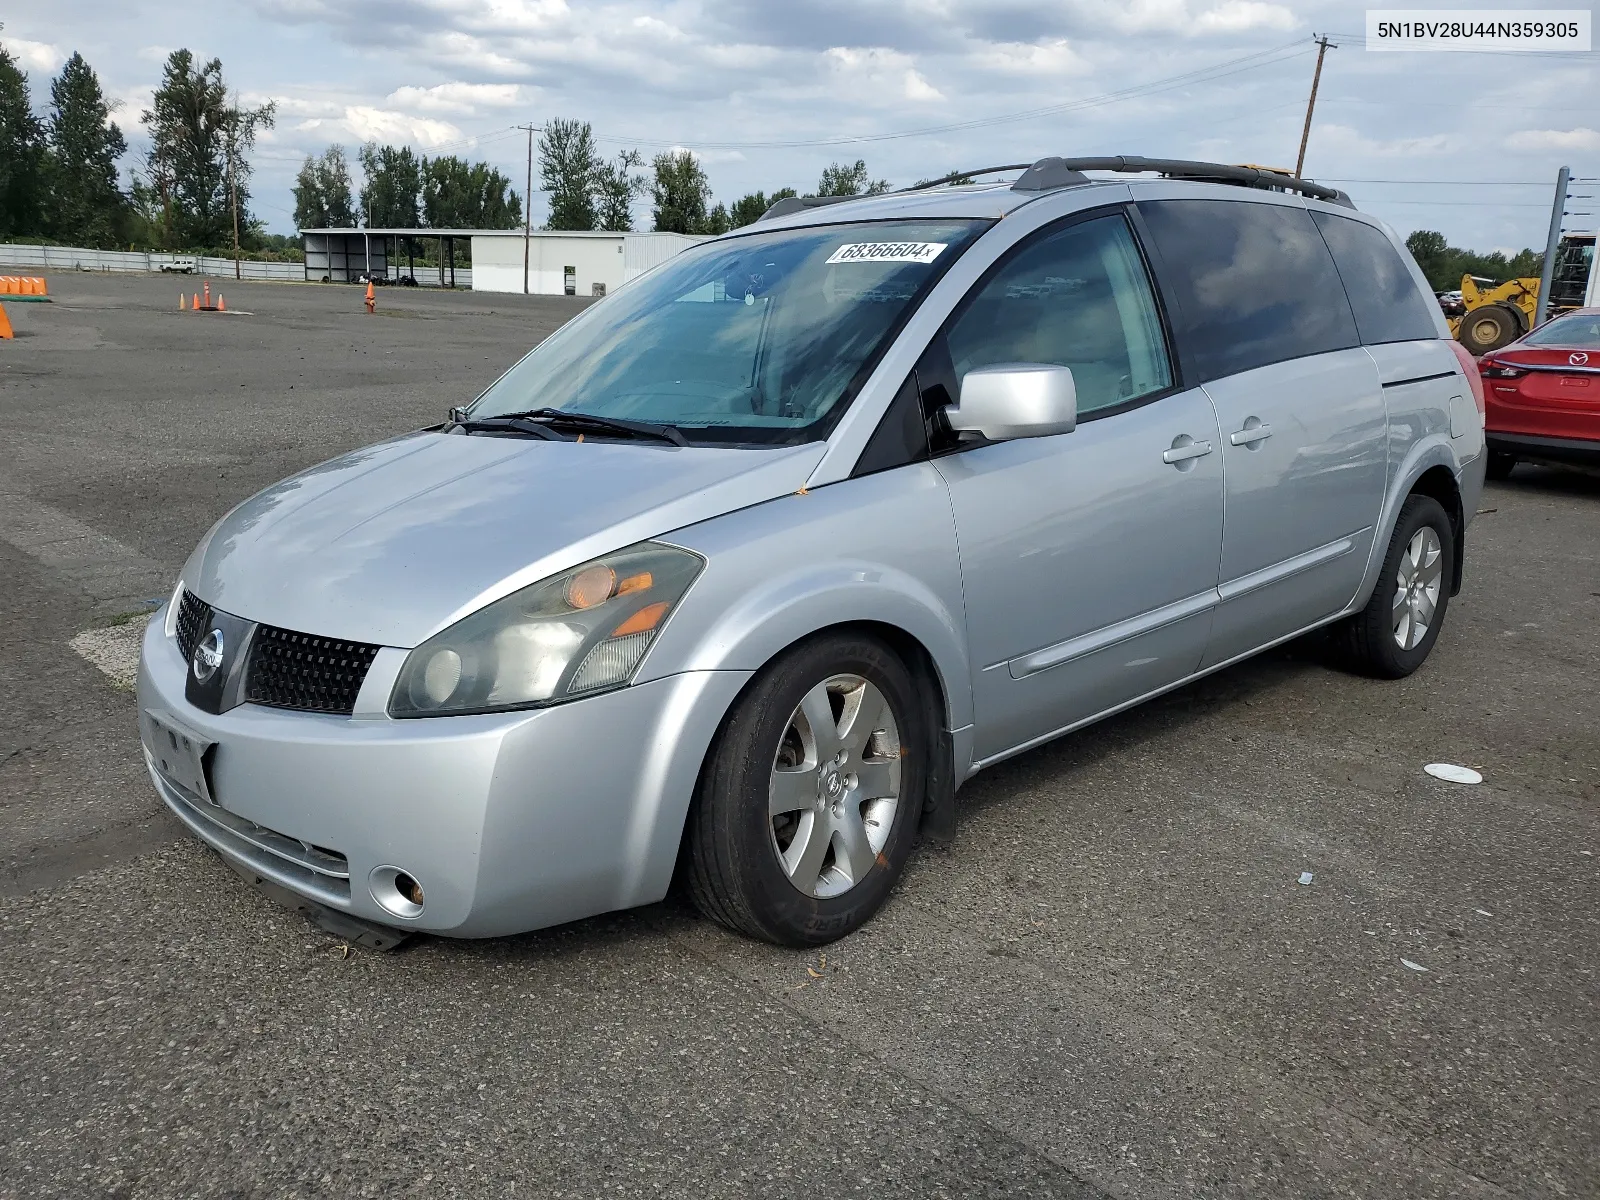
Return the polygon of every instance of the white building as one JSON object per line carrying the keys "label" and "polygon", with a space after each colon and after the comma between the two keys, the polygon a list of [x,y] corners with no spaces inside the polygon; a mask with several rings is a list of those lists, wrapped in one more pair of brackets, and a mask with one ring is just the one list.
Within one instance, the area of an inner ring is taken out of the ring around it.
{"label": "white building", "polygon": [[[524,286],[524,233],[519,230],[463,230],[381,228],[377,229],[301,229],[305,251],[305,277],[308,281],[353,282],[369,277],[394,280],[409,276],[419,285],[468,286],[474,291],[588,296],[603,295],[705,237],[656,232],[531,231],[526,243],[526,290]],[[438,239],[444,261],[459,241],[470,240],[472,267],[414,265],[415,242]]]}
{"label": "white building", "polygon": [[[527,292],[548,295],[602,295],[705,238],[704,237],[662,232],[617,233],[613,232],[534,231],[527,240]],[[521,293],[524,289],[524,240],[521,231],[474,232],[471,239],[473,268],[472,285],[474,291]]]}

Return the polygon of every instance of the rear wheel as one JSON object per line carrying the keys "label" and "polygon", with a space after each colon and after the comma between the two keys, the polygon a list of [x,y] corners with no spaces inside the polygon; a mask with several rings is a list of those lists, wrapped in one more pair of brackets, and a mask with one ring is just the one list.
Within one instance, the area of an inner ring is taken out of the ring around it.
{"label": "rear wheel", "polygon": [[1486,467],[1486,476],[1489,480],[1502,481],[1508,478],[1519,460],[1514,455],[1500,451],[1490,450]]}
{"label": "rear wheel", "polygon": [[686,828],[687,880],[691,897],[701,913],[740,933],[785,945],[804,946],[829,942],[859,928],[881,907],[913,850],[934,738],[906,665],[882,643],[860,635],[827,635],[799,645],[771,664],[745,693],[726,722],[702,776]]}
{"label": "rear wheel", "polygon": [[1377,584],[1366,607],[1333,628],[1334,645],[1345,665],[1358,672],[1380,678],[1398,679],[1413,673],[1427,657],[1437,639],[1446,613],[1454,567],[1454,531],[1444,508],[1431,496],[1413,494],[1406,499],[1395,528]]}
{"label": "rear wheel", "polygon": [[1517,314],[1505,305],[1494,303],[1469,311],[1462,319],[1457,338],[1473,355],[1478,356],[1492,352],[1514,341],[1523,331]]}

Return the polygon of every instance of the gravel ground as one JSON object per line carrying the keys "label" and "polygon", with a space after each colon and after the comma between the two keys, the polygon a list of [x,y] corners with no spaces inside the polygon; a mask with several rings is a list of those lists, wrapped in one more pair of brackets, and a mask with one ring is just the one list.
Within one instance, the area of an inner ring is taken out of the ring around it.
{"label": "gravel ground", "polygon": [[[345,449],[435,420],[576,311],[582,301],[386,290],[369,318],[354,287],[225,284],[231,316],[177,313],[177,285],[165,279],[52,275],[53,304],[11,308],[19,338],[0,347],[0,1039],[0,1196],[802,1196],[1589,1196],[1600,1195],[1600,948],[1596,619],[1600,617],[1600,480],[1530,467],[1488,490],[1467,542],[1467,580],[1430,663],[1412,679],[1385,685],[1333,672],[1307,644],[1272,653],[982,774],[963,789],[955,846],[919,856],[881,917],[822,956],[751,944],[700,921],[676,902],[490,943],[417,939],[393,955],[350,950],[253,892],[161,810],[139,763],[133,697],[99,669],[216,516],[263,484]],[[1486,782],[1465,788],[1423,774],[1438,759],[1475,766]]]}

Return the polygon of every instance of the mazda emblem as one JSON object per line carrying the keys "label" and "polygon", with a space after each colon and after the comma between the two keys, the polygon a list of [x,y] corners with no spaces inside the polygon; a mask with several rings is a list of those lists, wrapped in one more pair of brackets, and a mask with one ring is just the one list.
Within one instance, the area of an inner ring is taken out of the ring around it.
{"label": "mazda emblem", "polygon": [[1588,364],[1589,355],[1585,352],[1580,351],[1572,353],[1569,357],[1569,364],[1575,366],[1582,366]]}
{"label": "mazda emblem", "polygon": [[224,658],[225,647],[224,636],[220,629],[213,628],[207,636],[197,645],[192,658],[192,671],[197,682],[204,684],[212,678],[221,666]]}

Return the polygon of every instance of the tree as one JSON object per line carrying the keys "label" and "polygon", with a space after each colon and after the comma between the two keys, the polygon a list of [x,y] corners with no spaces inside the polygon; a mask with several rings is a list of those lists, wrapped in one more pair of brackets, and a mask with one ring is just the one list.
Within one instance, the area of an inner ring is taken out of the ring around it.
{"label": "tree", "polygon": [[164,66],[162,82],[153,95],[152,107],[141,114],[152,143],[145,162],[150,186],[160,197],[163,241],[170,246],[204,248],[222,244],[231,225],[227,202],[227,168],[224,157],[227,92],[219,59],[213,59],[198,68],[191,52],[181,48],[171,53]]}
{"label": "tree", "polygon": [[43,154],[43,128],[32,111],[27,79],[10,54],[0,45],[0,239],[39,232],[41,162]]}
{"label": "tree", "polygon": [[1406,244],[1434,291],[1456,290],[1465,274],[1502,281],[1514,278],[1538,277],[1542,271],[1543,255],[1531,249],[1524,249],[1509,257],[1500,251],[1482,253],[1450,246],[1442,234],[1432,230],[1417,230],[1407,237]]}
{"label": "tree", "polygon": [[48,136],[49,149],[45,176],[51,199],[47,223],[53,236],[73,244],[97,247],[114,247],[122,242],[127,224],[128,200],[118,187],[117,160],[128,148],[120,129],[110,121],[111,107],[104,96],[98,78],[80,54],[74,53],[52,84]]}
{"label": "tree", "polygon": [[275,123],[275,104],[270,101],[257,109],[246,109],[234,104],[225,108],[223,116],[223,141],[226,183],[232,224],[233,245],[237,262],[243,234],[246,241],[254,242],[262,232],[261,223],[251,218],[247,208],[249,194],[248,183],[253,170],[246,156],[253,147],[260,130],[272,128]]}
{"label": "tree", "polygon": [[686,233],[702,233],[707,222],[710,187],[703,169],[690,151],[680,150],[658,154],[653,161],[654,173],[654,228],[659,231]]}
{"label": "tree", "polygon": [[510,228],[522,224],[522,204],[516,194],[510,191],[510,179],[483,163],[470,164],[455,155],[422,161],[422,210],[425,223],[434,228]]}
{"label": "tree", "polygon": [[733,228],[728,211],[724,204],[719,202],[709,212],[700,232],[716,236],[729,232]]}
{"label": "tree", "polygon": [[879,194],[889,190],[889,183],[885,180],[870,181],[865,161],[859,159],[852,165],[833,163],[822,171],[816,194],[820,196],[850,196]]}
{"label": "tree", "polygon": [[783,188],[775,191],[769,198],[762,190],[747,194],[732,205],[729,215],[731,228],[738,228],[751,224],[757,220],[774,204],[783,199],[796,196],[797,192],[792,188]]}
{"label": "tree", "polygon": [[349,228],[358,225],[348,165],[341,145],[331,145],[319,156],[307,156],[292,188],[295,199],[294,218],[297,228]]}
{"label": "tree", "polygon": [[368,143],[362,147],[359,155],[365,178],[360,194],[363,224],[369,227],[386,228],[417,228],[420,224],[422,183],[421,164],[409,148]]}
{"label": "tree", "polygon": [[642,157],[637,150],[629,149],[622,152],[615,161],[600,164],[596,177],[596,192],[599,228],[610,231],[630,231],[632,227],[632,202],[635,196],[643,193],[649,185],[644,176],[634,172],[642,163]]}
{"label": "tree", "polygon": [[541,186],[549,195],[550,212],[546,227],[552,230],[594,230],[600,214],[595,199],[597,181],[603,168],[590,123],[556,118],[547,122],[540,137],[538,153]]}

